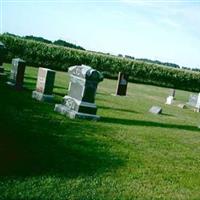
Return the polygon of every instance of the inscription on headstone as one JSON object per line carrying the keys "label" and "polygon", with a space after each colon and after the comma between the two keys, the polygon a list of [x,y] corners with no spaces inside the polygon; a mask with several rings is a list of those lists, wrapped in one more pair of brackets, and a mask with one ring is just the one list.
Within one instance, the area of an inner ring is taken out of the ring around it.
{"label": "inscription on headstone", "polygon": [[95,98],[97,87],[99,82],[103,80],[103,77],[101,73],[95,70],[88,66],[83,65],[79,66],[74,66],[69,68],[70,81],[69,86],[68,96],[63,97],[63,104],[56,104],[54,110],[60,113],[68,116],[71,118],[80,118],[95,119],[99,119],[99,116],[96,115],[97,109],[95,102]]}
{"label": "inscription on headstone", "polygon": [[18,89],[22,89],[23,85],[25,69],[26,65],[26,62],[23,60],[19,58],[15,58],[17,59],[12,59],[12,66],[11,70],[10,77],[9,81],[7,83],[12,86],[16,87]]}
{"label": "inscription on headstone", "polygon": [[45,68],[39,68],[38,72],[38,76],[37,80],[36,89],[32,94],[32,98],[34,98],[40,101],[51,101],[53,98],[53,94],[52,96],[54,84],[55,78],[55,71]]}
{"label": "inscription on headstone", "polygon": [[116,91],[116,95],[125,96],[126,96],[128,83],[128,75],[124,73],[120,72],[119,71],[118,78],[118,79]]}
{"label": "inscription on headstone", "polygon": [[158,106],[152,106],[149,111],[150,113],[157,114],[161,114],[162,112],[162,108]]}

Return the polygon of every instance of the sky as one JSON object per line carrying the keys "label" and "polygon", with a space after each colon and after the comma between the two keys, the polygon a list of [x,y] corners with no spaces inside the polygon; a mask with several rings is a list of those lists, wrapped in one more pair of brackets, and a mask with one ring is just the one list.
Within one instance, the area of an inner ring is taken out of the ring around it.
{"label": "sky", "polygon": [[79,45],[89,50],[99,51],[107,53],[129,55],[138,58],[145,58],[175,63],[184,66],[194,68],[200,68],[200,0],[106,0],[16,0],[0,0],[0,24],[1,33],[8,32],[22,36],[30,35],[40,36],[52,40],[62,39]]}

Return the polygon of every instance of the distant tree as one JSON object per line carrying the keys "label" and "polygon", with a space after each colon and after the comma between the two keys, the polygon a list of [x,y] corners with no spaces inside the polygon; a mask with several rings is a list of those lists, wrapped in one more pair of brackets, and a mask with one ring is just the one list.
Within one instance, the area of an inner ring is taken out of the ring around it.
{"label": "distant tree", "polygon": [[118,57],[123,57],[123,55],[122,54],[118,54]]}
{"label": "distant tree", "polygon": [[132,59],[134,60],[135,58],[133,56],[125,55],[125,58]]}
{"label": "distant tree", "polygon": [[54,40],[53,44],[66,47],[77,49],[81,50],[85,50],[83,47],[75,45],[75,44],[70,43],[60,39],[55,41]]}
{"label": "distant tree", "polygon": [[46,39],[42,37],[38,37],[30,35],[31,36],[26,36],[22,38],[27,39],[41,42],[48,43],[46,44],[51,44],[52,42],[51,41]]}

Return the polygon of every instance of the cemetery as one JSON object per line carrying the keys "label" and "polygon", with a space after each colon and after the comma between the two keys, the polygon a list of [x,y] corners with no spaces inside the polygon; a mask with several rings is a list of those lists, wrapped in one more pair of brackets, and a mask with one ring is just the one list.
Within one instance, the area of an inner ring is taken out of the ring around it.
{"label": "cemetery", "polygon": [[[192,108],[198,108],[200,100],[199,94],[177,89],[173,90],[161,87],[128,82],[128,78],[119,72],[118,80],[103,79],[102,73],[89,66],[81,65],[72,66],[65,72],[57,71],[41,67],[36,68],[27,65],[25,60],[21,58],[14,58],[11,64],[4,63],[3,67],[9,81],[0,82],[0,90],[1,94],[0,103],[1,120],[0,143],[1,147],[0,152],[0,194],[3,199],[124,199],[152,199],[156,198],[167,199],[194,199],[200,196],[199,185],[200,156],[199,152],[200,138],[200,113],[194,112]],[[168,103],[165,101],[169,96]]]}

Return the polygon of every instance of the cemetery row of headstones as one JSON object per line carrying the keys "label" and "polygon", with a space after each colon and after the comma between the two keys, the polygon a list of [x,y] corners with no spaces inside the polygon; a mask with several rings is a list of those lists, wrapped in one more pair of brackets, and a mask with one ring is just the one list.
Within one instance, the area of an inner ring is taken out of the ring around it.
{"label": "cemetery row of headstones", "polygon": [[[62,104],[56,104],[54,110],[58,112],[71,118],[80,118],[95,119],[99,119],[99,116],[96,115],[97,109],[95,102],[95,97],[98,84],[100,82],[103,80],[103,75],[99,71],[95,70],[88,66],[82,65],[80,66],[74,66],[69,68],[70,82],[69,81],[68,95],[64,96]],[[32,92],[32,98],[41,101],[51,101],[53,98],[53,91],[56,71],[49,69],[39,67],[36,86],[36,90]],[[6,83],[18,89],[22,89],[23,85],[26,62],[21,59],[17,58],[12,60],[12,66],[10,74],[9,81]],[[118,76],[117,86],[115,95],[126,96],[127,91],[128,79],[128,75],[124,73],[120,72]],[[188,105],[195,107],[199,109],[200,107],[200,94],[198,95],[191,95],[189,99]],[[2,65],[3,63],[3,55],[5,52],[5,46],[0,42],[0,75],[5,76],[4,70]],[[171,105],[175,99],[175,89],[172,89],[169,96],[167,97],[166,104]],[[162,114],[162,108],[158,106],[152,106],[149,111],[154,114]],[[185,104],[179,104],[178,107],[184,108]]]}

